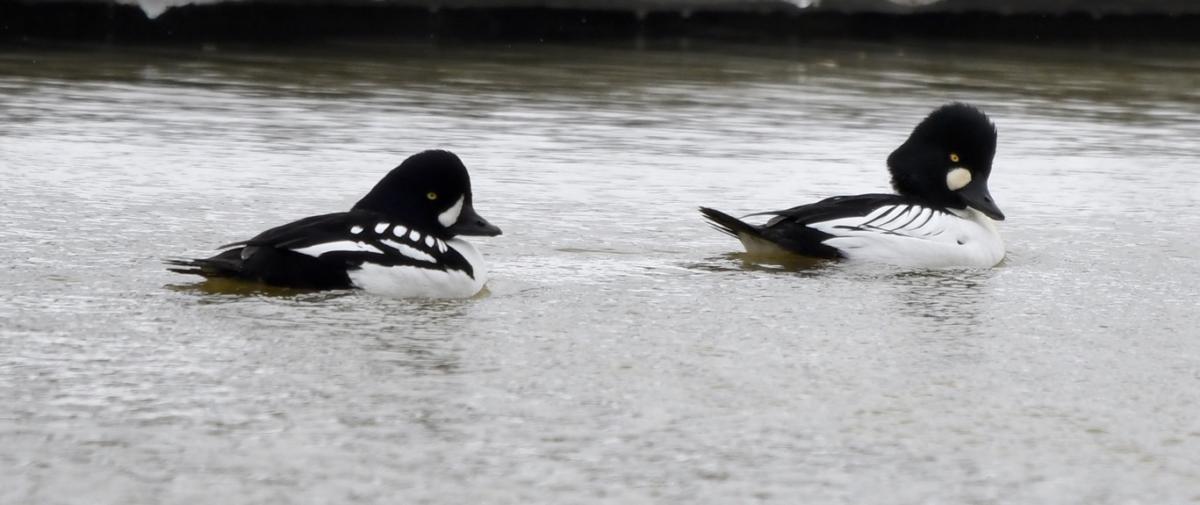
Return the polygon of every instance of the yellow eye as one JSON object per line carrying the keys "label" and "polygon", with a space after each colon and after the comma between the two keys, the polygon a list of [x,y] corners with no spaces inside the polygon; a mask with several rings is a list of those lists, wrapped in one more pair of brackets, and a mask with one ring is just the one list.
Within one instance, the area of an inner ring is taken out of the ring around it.
{"label": "yellow eye", "polygon": [[436,200],[438,197],[437,193],[433,192],[430,192],[426,195],[429,200]]}
{"label": "yellow eye", "polygon": [[951,153],[949,156],[950,161],[954,162],[956,163],[960,161],[960,160],[959,156],[955,153]]}

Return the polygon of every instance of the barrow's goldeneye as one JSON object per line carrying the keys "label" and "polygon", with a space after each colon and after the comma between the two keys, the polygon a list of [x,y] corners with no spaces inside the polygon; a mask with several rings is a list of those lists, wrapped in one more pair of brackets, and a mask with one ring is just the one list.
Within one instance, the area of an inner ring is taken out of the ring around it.
{"label": "barrow's goldeneye", "polygon": [[225,251],[206,259],[168,260],[171,271],[213,278],[235,278],[274,286],[309,289],[358,288],[385,296],[455,298],[473,296],[481,290],[487,279],[486,267],[476,249],[458,235],[497,236],[502,231],[478,215],[473,208],[471,186],[467,170],[459,158],[448,151],[432,150],[414,154],[389,173],[349,211],[313,216],[264,231],[253,238],[221,246]]}

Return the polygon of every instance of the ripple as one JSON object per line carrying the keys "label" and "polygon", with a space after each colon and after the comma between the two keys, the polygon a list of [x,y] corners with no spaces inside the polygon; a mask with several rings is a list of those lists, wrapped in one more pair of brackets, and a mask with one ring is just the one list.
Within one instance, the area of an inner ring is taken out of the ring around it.
{"label": "ripple", "polygon": [[[446,503],[577,501],[724,503],[747,502],[986,502],[1005,495],[1018,502],[1175,503],[1194,499],[1197,327],[1200,251],[1193,237],[1200,184],[1195,61],[1185,47],[1047,47],[1043,45],[809,43],[786,46],[692,43],[686,52],[648,40],[638,50],[612,45],[412,45],[343,41],[319,47],[193,52],[183,48],[13,49],[0,54],[0,261],[0,430],[10,471],[0,478],[0,501],[209,503],[295,501],[296,496],[345,504],[401,496],[408,502]],[[490,294],[465,301],[388,300],[353,292],[310,293],[192,282],[163,270],[162,257],[194,256],[298,217],[344,209],[409,153],[434,146],[455,149],[471,169],[478,208],[507,234],[474,242],[493,265]],[[976,102],[999,124],[1000,146],[991,188],[1011,219],[1001,224],[1010,255],[998,269],[909,272],[886,268],[745,261],[736,241],[707,229],[695,208],[704,204],[743,213],[785,207],[837,194],[888,190],[884,159],[929,109],[950,99]]]}

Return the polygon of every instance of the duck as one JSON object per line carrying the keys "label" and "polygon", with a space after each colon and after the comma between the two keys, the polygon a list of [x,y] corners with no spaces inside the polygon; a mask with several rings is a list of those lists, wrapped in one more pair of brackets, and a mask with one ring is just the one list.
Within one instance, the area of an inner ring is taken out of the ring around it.
{"label": "duck", "polygon": [[987,187],[997,146],[997,128],[984,112],[972,105],[956,102],[940,106],[918,123],[906,140],[887,157],[893,193],[835,196],[784,210],[757,212],[742,217],[771,216],[764,224],[753,224],[706,206],[699,210],[713,228],[741,240],[749,259],[784,257],[822,263],[826,260],[879,263],[906,268],[930,269],[994,267],[1005,258],[1005,246],[995,224],[1006,219]]}
{"label": "duck", "polygon": [[209,258],[166,260],[171,272],[203,276],[209,279],[223,278],[252,282],[268,286],[309,290],[356,289],[392,298],[467,298],[480,293],[488,279],[488,269],[478,250],[462,236],[499,236],[502,231],[475,212],[469,174],[458,156],[446,150],[428,150],[412,155],[390,171],[348,211],[306,217],[262,232],[252,238],[220,246],[221,252]]}

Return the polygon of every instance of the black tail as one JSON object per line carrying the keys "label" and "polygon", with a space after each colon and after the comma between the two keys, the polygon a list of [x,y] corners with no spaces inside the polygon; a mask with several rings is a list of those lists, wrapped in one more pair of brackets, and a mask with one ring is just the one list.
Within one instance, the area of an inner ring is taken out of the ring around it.
{"label": "black tail", "polygon": [[705,207],[699,207],[700,212],[709,220],[709,224],[714,228],[738,239],[740,234],[746,234],[753,237],[762,237],[761,233],[758,228],[739,219],[714,209]]}
{"label": "black tail", "polygon": [[203,259],[168,259],[163,261],[168,265],[181,268],[166,268],[170,271],[183,274],[199,275],[207,278],[218,277],[240,278],[244,277],[243,270],[243,260],[241,256],[242,248],[230,249],[212,257]]}
{"label": "black tail", "polygon": [[261,283],[273,286],[304,289],[341,289],[353,287],[347,272],[350,267],[345,262],[327,261],[292,251],[270,247],[247,246],[231,249],[206,259],[166,259],[169,271],[185,274],[199,275],[208,278],[229,278]]}

